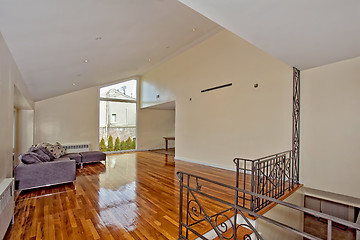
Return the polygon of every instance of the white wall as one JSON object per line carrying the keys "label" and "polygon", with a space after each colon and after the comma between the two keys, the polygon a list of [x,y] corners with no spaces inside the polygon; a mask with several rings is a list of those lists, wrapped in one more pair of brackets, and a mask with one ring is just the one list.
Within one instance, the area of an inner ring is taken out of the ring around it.
{"label": "white wall", "polygon": [[[292,99],[292,68],[262,51],[228,31],[223,31],[218,33],[201,43],[170,60],[144,75],[141,82],[141,103],[142,107],[158,103],[176,100],[176,158],[186,160],[197,161],[234,169],[232,161],[234,157],[254,158],[281,151],[291,149]],[[232,87],[200,94],[200,90],[232,82]],[[259,88],[254,88],[255,83],[259,84]],[[157,99],[156,95],[160,95]]]}
{"label": "white wall", "polygon": [[17,109],[16,112],[16,122],[15,151],[14,149],[15,157],[15,166],[19,164],[18,155],[27,151],[33,143],[34,133],[34,110],[29,110]]}
{"label": "white wall", "polygon": [[91,144],[91,149],[98,149],[98,121],[99,117],[98,113],[99,105],[98,87],[93,87],[41,101],[35,103],[35,143],[46,142],[54,143],[59,142],[62,144],[76,144],[87,143]]}
{"label": "white wall", "polygon": [[29,98],[28,90],[24,82],[16,64],[0,32],[0,114],[0,162],[0,180],[4,178],[12,176],[12,168],[13,138],[13,120],[14,98],[14,84],[28,101],[31,106],[34,104]]}
{"label": "white wall", "polygon": [[[40,101],[35,103],[35,143],[44,142],[56,143],[57,141],[63,144],[71,144],[90,143],[93,150],[98,149],[99,99],[98,86]],[[138,115],[137,138],[138,144],[137,148],[141,149],[164,148],[164,143],[163,136],[174,136],[175,120],[175,112],[172,110],[139,109]]]}
{"label": "white wall", "polygon": [[359,184],[360,180],[360,159],[359,155],[360,139],[360,57],[307,70],[301,72],[301,138],[300,161],[301,181],[308,187],[355,197],[360,198]]}
{"label": "white wall", "polygon": [[[166,136],[175,136],[175,110],[168,110],[146,109],[140,109],[138,113],[138,134],[137,149],[150,149],[165,148],[165,143],[163,137]],[[169,141],[169,147],[174,147],[174,141]]]}

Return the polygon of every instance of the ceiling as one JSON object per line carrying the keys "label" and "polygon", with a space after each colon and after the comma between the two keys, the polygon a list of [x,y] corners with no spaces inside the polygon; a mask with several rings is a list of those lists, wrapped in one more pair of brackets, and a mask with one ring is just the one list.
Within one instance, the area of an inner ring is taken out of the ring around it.
{"label": "ceiling", "polygon": [[190,7],[227,29],[256,46],[291,66],[294,66],[302,70],[319,66],[342,60],[360,56],[360,0],[270,0],[179,0]]}
{"label": "ceiling", "polygon": [[74,1],[38,0],[0,0],[0,30],[16,62],[34,101],[40,100],[88,87],[105,84],[133,76],[140,75],[169,58],[197,43],[221,29],[218,25],[189,8],[176,0],[78,0]]}
{"label": "ceiling", "polygon": [[123,79],[143,74],[173,56],[208,37],[223,27],[291,66],[294,66],[302,70],[342,60],[360,56],[360,0],[305,0],[301,1],[295,0],[178,0],[79,0],[75,1],[37,0],[0,0],[0,30],[14,58],[29,89],[32,99],[36,101],[89,87],[111,83]]}

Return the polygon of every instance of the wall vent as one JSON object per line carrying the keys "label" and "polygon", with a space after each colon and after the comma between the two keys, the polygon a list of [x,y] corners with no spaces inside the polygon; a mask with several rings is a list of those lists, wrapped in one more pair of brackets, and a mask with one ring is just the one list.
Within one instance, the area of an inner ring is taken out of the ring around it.
{"label": "wall vent", "polygon": [[89,151],[90,149],[90,144],[74,144],[72,145],[64,145],[62,146],[66,149],[67,153],[75,153]]}
{"label": "wall vent", "polygon": [[201,93],[202,93],[215,90],[226,87],[232,86],[232,83],[230,83],[228,84],[222,85],[206,89],[202,90],[201,89]]}

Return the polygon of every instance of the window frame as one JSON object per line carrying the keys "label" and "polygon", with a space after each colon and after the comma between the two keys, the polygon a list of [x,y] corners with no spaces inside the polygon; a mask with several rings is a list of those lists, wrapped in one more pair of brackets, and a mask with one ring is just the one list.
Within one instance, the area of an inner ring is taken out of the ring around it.
{"label": "window frame", "polygon": [[[131,77],[118,82],[99,86],[98,91],[98,125],[97,138],[99,139],[100,119],[100,101],[116,102],[131,103],[135,103],[136,109],[136,116],[135,135],[136,145],[135,149],[132,150],[136,151],[138,148],[138,125],[139,121],[138,119],[140,98],[139,93],[140,95],[140,77]],[[135,100],[124,99],[108,98],[100,97],[100,92],[101,88],[102,88],[114,85],[121,83],[124,83],[131,80],[135,80],[136,82],[136,96]],[[99,140],[98,142],[98,150],[99,148]]]}

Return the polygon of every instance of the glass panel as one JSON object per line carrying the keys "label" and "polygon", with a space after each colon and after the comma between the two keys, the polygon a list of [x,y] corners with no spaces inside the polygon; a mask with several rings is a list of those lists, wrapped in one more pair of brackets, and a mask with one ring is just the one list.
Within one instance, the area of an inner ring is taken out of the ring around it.
{"label": "glass panel", "polygon": [[111,122],[114,123],[116,123],[116,114],[112,114],[112,118]]}
{"label": "glass panel", "polygon": [[120,100],[129,100],[136,101],[136,80],[132,80],[105,87],[100,89],[100,98],[107,98],[105,99],[101,99],[99,104],[99,147],[100,151],[115,151],[135,149],[136,137],[136,115],[137,107],[136,102],[123,102]]}
{"label": "glass panel", "polygon": [[131,80],[124,82],[105,87],[101,88],[100,89],[100,98],[108,98],[126,100],[136,100],[136,89],[137,81],[135,80]]}
{"label": "glass panel", "polygon": [[[136,129],[136,103],[130,103],[107,101],[100,101],[100,118],[99,141],[101,142],[102,138],[104,139],[107,151],[115,151],[124,150],[135,149]],[[112,149],[111,145],[113,145],[113,150]],[[117,140],[115,139],[120,138]]]}

